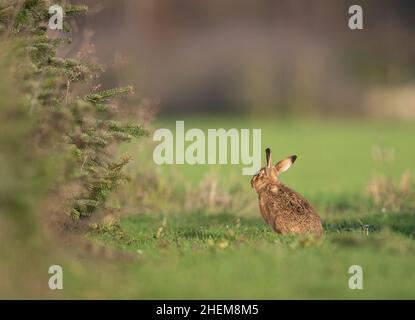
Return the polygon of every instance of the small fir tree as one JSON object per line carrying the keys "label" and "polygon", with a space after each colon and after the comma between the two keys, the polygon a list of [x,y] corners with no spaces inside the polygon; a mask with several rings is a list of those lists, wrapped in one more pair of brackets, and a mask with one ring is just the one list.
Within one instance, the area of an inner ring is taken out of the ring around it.
{"label": "small fir tree", "polygon": [[[19,81],[19,90],[27,106],[26,111],[32,124],[29,147],[32,153],[46,156],[59,162],[64,169],[60,171],[62,175],[54,179],[55,183],[77,185],[76,192],[67,195],[67,213],[74,218],[88,217],[98,209],[105,208],[108,197],[122,181],[128,179],[123,170],[129,159],[116,159],[114,155],[115,147],[121,143],[146,135],[142,125],[123,121],[114,102],[115,98],[133,93],[133,89],[129,87],[93,92],[93,82],[102,70],[100,66],[78,59],[58,57],[58,49],[71,39],[67,37],[52,38],[48,36],[49,7],[57,2],[63,7],[65,14],[64,29],[66,33],[70,32],[69,17],[85,12],[87,8],[83,6],[72,5],[64,1],[32,0],[0,0],[0,41],[3,47],[8,46],[13,55],[22,57],[15,65],[14,75]],[[70,99],[70,93],[76,85],[89,88],[87,95]]]}

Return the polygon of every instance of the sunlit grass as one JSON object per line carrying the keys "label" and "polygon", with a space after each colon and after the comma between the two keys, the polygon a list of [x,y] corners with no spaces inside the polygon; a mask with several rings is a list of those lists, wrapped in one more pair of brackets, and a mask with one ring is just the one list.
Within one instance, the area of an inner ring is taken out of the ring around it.
{"label": "sunlit grass", "polygon": [[[303,237],[277,235],[264,225],[260,218],[239,218],[231,214],[224,214],[211,216],[178,214],[167,218],[134,216],[122,220],[123,237],[109,232],[89,234],[106,245],[130,253],[136,260],[127,264],[124,276],[128,276],[127,292],[124,287],[115,289],[109,296],[122,297],[125,293],[136,298],[408,298],[414,298],[415,277],[411,267],[415,261],[415,240],[408,234],[406,224],[413,228],[414,215],[394,216],[378,215],[363,217],[359,220],[338,220],[325,223],[326,235],[321,241]],[[364,291],[348,289],[349,267],[356,263],[364,268]],[[371,223],[373,227],[368,233],[361,224]]]}
{"label": "sunlit grass", "polygon": [[[365,192],[367,185],[374,174],[386,175],[397,181],[402,173],[411,169],[415,159],[415,151],[407,145],[415,132],[415,126],[405,123],[387,123],[355,121],[283,120],[215,119],[192,118],[185,121],[186,127],[211,128],[263,128],[263,147],[268,146],[272,148],[277,159],[294,153],[300,158],[283,178],[284,182],[307,196],[321,213],[325,234],[319,241],[305,237],[281,236],[274,233],[262,221],[257,207],[243,216],[230,210],[213,214],[190,210],[166,214],[155,212],[144,215],[138,212],[89,231],[88,238],[106,247],[127,254],[132,260],[120,262],[110,277],[125,280],[125,285],[101,292],[101,296],[123,298],[355,298],[414,298],[415,275],[412,270],[415,260],[415,214],[412,210],[392,213],[373,206]],[[155,168],[151,158],[152,147],[147,146],[139,150],[134,145],[125,151],[131,153],[136,161],[129,167],[132,173],[135,169],[134,165],[161,172],[174,189],[178,185],[168,178],[179,174],[196,187],[205,176],[214,173],[220,184],[239,183],[255,202],[255,195],[249,185],[249,177],[242,176],[239,166],[190,166],[186,165]],[[362,265],[364,272],[364,290],[352,290],[348,289],[349,267],[355,264]],[[386,164],[373,158],[374,146],[393,151],[395,160]],[[155,127],[174,127],[174,119],[164,119]],[[69,294],[77,296],[82,293],[74,286]],[[87,283],[96,280],[83,278]],[[163,202],[163,193],[157,201]]]}
{"label": "sunlit grass", "polygon": [[[274,233],[261,219],[255,193],[249,186],[250,177],[242,176],[239,166],[174,166],[156,167],[152,161],[152,145],[133,145],[119,152],[132,154],[134,160],[128,168],[134,179],[123,188],[133,205],[127,208],[122,196],[116,203],[124,214],[120,218],[110,217],[91,225],[86,237],[86,246],[68,241],[67,249],[49,250],[47,255],[38,255],[29,273],[38,286],[30,285],[27,291],[17,288],[7,296],[45,298],[188,298],[192,299],[283,298],[344,298],[349,299],[372,298],[415,298],[415,213],[412,206],[394,213],[374,205],[365,189],[375,173],[385,175],[398,182],[402,173],[413,168],[415,150],[409,146],[415,131],[415,126],[404,123],[384,123],[356,121],[282,120],[217,119],[193,118],[185,121],[187,127],[214,128],[263,128],[263,146],[272,147],[276,159],[294,153],[300,157],[295,164],[282,178],[284,182],[306,196],[317,209],[322,218],[325,234],[320,240],[305,237],[283,236]],[[202,209],[204,205],[192,207],[198,200],[190,201],[191,206],[178,203],[177,198],[205,191],[200,185],[206,175],[215,177],[222,188],[216,192],[228,191],[230,185],[240,187],[229,196],[242,194],[246,204],[244,213],[231,209],[237,205]],[[52,291],[47,288],[47,267],[53,264],[62,265],[64,272],[64,291]],[[364,271],[363,290],[352,290],[348,288],[349,267],[356,264],[362,266]],[[394,160],[386,164],[373,158],[372,149],[376,146],[394,152]],[[151,180],[143,180],[142,173],[153,173],[162,183],[162,187],[155,190]],[[155,127],[174,126],[174,119],[159,122]],[[151,193],[147,203],[135,206],[142,201],[142,193]],[[22,262],[21,274],[28,272]],[[138,208],[148,208],[145,213]]]}

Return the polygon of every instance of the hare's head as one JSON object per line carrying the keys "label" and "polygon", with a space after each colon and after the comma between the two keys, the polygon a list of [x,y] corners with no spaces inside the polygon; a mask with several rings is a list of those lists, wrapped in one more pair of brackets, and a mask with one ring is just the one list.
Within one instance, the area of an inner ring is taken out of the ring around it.
{"label": "hare's head", "polygon": [[264,167],[252,178],[251,183],[252,187],[256,190],[258,190],[270,183],[274,183],[278,181],[279,174],[289,169],[292,164],[294,163],[298,156],[294,155],[280,161],[275,165],[272,164],[271,150],[268,147],[266,150],[266,166]]}

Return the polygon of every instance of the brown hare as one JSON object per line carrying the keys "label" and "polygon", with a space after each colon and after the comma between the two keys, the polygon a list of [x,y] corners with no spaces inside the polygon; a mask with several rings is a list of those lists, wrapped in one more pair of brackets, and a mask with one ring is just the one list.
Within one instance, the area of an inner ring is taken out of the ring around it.
{"label": "brown hare", "polygon": [[266,150],[266,166],[259,171],[251,180],[251,185],[258,194],[260,210],[261,214],[264,219],[277,233],[286,234],[290,233],[303,234],[310,234],[319,237],[323,234],[323,229],[320,218],[313,208],[303,196],[287,187],[279,181],[279,174],[289,169],[298,156],[292,156],[282,160],[273,166],[271,160],[271,152],[268,147]]}

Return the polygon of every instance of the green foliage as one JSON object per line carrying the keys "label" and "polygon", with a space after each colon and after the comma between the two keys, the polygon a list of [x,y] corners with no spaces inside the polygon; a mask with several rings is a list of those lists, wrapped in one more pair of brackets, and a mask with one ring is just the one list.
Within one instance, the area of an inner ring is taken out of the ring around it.
{"label": "green foliage", "polygon": [[[55,178],[61,186],[69,183],[78,185],[78,191],[67,196],[68,204],[67,213],[76,218],[87,217],[99,208],[105,208],[107,198],[122,182],[129,179],[122,171],[130,158],[115,159],[113,155],[114,146],[123,142],[127,142],[147,134],[141,124],[124,123],[122,117],[115,106],[115,100],[124,95],[133,93],[132,87],[116,88],[99,92],[92,92],[93,82],[99,75],[102,70],[101,66],[77,59],[60,57],[57,52],[61,45],[71,40],[63,36],[53,39],[48,36],[47,31],[49,16],[48,7],[54,3],[44,0],[6,1],[0,2],[0,25],[1,39],[15,44],[14,52],[23,58],[17,62],[14,76],[18,78],[20,94],[24,96],[33,125],[33,138],[30,143],[32,149],[49,156],[52,154],[67,155],[60,158],[64,168],[64,176]],[[63,1],[57,2],[63,6],[67,23],[69,17],[87,11],[85,6],[70,5]],[[83,92],[89,87],[90,94],[73,98],[76,94],[71,94],[81,83]],[[68,25],[65,30],[70,30]]]}

